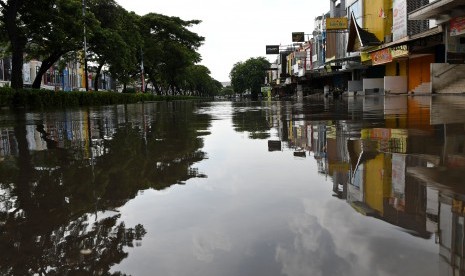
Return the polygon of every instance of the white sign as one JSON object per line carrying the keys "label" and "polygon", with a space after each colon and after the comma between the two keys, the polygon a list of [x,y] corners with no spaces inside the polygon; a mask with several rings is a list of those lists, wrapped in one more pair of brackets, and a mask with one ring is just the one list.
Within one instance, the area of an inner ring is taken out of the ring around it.
{"label": "white sign", "polygon": [[393,154],[392,157],[392,190],[394,194],[395,195],[403,197],[401,198],[403,199],[405,195],[405,191],[406,177],[405,175],[406,171],[406,155],[397,154]]}
{"label": "white sign", "polygon": [[393,41],[396,41],[403,38],[407,37],[407,1],[405,0],[394,0],[393,3],[393,24],[392,29],[393,37]]}

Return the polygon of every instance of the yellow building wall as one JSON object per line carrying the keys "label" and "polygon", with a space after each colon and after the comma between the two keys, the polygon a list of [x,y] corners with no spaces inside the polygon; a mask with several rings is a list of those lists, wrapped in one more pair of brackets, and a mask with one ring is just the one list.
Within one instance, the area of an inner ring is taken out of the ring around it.
{"label": "yellow building wall", "polygon": [[370,32],[375,34],[377,38],[381,41],[385,41],[385,35],[391,33],[392,25],[392,0],[365,0],[363,5],[364,11],[364,28]]}
{"label": "yellow building wall", "polygon": [[378,211],[382,216],[384,213],[384,199],[390,197],[391,193],[391,185],[390,181],[391,177],[391,162],[385,158],[385,154],[380,154],[374,159],[370,160],[365,163],[365,203],[369,205],[372,208]]}
{"label": "yellow building wall", "polygon": [[386,63],[385,69],[386,67],[386,76],[396,76],[397,71],[396,68],[396,62],[392,62],[387,64]]}
{"label": "yellow building wall", "polygon": [[408,64],[407,60],[397,60],[390,63],[386,64],[386,76],[397,76],[397,63],[399,67],[399,76],[408,76],[407,66]]}

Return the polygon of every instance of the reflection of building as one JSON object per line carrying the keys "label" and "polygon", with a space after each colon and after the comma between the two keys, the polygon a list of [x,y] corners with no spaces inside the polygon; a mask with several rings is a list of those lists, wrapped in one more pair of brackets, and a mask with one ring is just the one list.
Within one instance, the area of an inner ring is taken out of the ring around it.
{"label": "reflection of building", "polygon": [[[81,111],[71,112],[55,113],[49,120],[46,116],[41,123],[26,125],[26,137],[30,151],[42,151],[47,149],[51,145],[50,142],[53,141],[53,147],[64,148],[71,148],[75,149],[74,154],[81,158],[83,156],[88,158],[100,156],[105,154],[104,141],[113,137],[118,127],[121,123],[131,123],[141,131],[141,135],[145,138],[150,129],[151,124],[154,119],[154,110],[149,109],[144,111],[144,118],[135,117],[137,113],[126,109],[122,106],[115,106],[118,111],[111,109],[100,111],[101,117],[93,118],[92,112],[86,113]],[[2,127],[0,130],[1,135],[0,152],[0,158],[3,159],[9,156],[14,156],[18,155],[17,143],[13,127]],[[36,120],[33,114],[25,115],[32,121]],[[39,132],[38,126],[43,124],[43,132]],[[137,108],[135,105],[130,108]]]}
{"label": "reflection of building", "polygon": [[348,141],[348,150],[350,158],[351,172],[348,190],[347,201],[359,212],[366,215],[373,216],[390,223],[412,231],[413,234],[426,238],[430,236],[426,228],[426,188],[411,178],[406,178],[406,168],[410,165],[426,165],[423,160],[401,154],[392,154],[388,152],[382,152],[379,141],[381,136],[387,138],[391,136],[391,131],[371,129],[373,130],[364,130],[362,136],[367,136],[362,140],[352,140]]}
{"label": "reflection of building", "polygon": [[313,141],[312,148],[314,152],[314,157],[317,161],[318,167],[318,171],[321,173],[326,173],[326,127],[324,123],[323,122],[320,122],[313,124]]}
{"label": "reflection of building", "polygon": [[441,275],[463,275],[465,272],[465,225],[465,204],[464,199],[455,199],[441,195],[439,198],[439,225],[437,230],[439,234],[439,242],[440,248],[439,252],[440,258],[440,269]]}
{"label": "reflection of building", "polygon": [[[383,107],[380,101],[353,98],[348,104],[349,120],[332,121],[330,117],[319,118],[315,121],[305,121],[305,118],[287,114],[279,125],[288,130],[282,139],[289,139],[290,145],[303,146],[306,142],[316,160],[318,171],[332,181],[332,195],[344,200],[359,213],[370,216],[396,226],[410,234],[438,244],[439,250],[441,275],[465,275],[465,183],[465,101],[462,96],[439,97],[403,97],[398,101],[385,102]],[[299,123],[290,123],[293,118],[302,119]],[[363,103],[369,111],[364,113]]]}

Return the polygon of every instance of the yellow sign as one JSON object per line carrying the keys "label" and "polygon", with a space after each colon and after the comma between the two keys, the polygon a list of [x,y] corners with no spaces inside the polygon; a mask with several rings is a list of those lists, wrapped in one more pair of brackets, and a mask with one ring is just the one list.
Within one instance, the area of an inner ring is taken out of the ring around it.
{"label": "yellow sign", "polygon": [[348,18],[344,17],[340,18],[326,18],[326,30],[339,30],[348,29]]}
{"label": "yellow sign", "polygon": [[361,58],[361,62],[363,62],[370,61],[371,59],[371,55],[369,53],[365,52],[360,52]]}

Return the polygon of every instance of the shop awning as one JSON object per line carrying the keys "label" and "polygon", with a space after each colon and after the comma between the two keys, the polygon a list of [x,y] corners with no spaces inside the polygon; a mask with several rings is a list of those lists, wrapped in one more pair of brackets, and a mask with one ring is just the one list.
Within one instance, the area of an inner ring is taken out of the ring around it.
{"label": "shop awning", "polygon": [[359,50],[360,49],[355,49],[356,40],[358,39],[359,42],[361,47],[373,46],[377,46],[381,44],[381,42],[376,36],[376,35],[360,27],[356,21],[354,14],[352,14],[351,17],[349,32],[349,35],[347,47],[347,52],[358,52]]}

